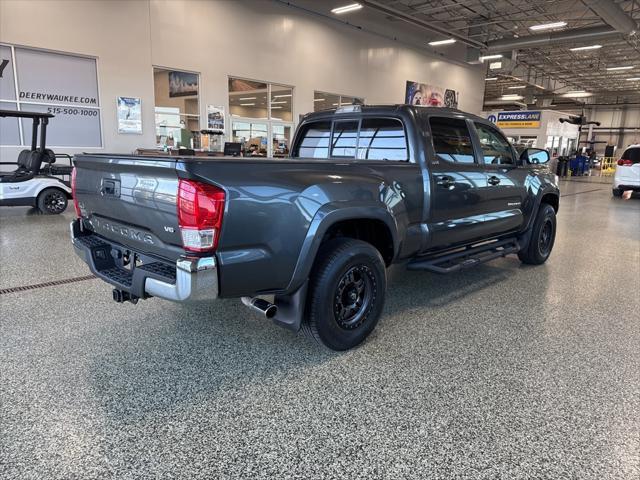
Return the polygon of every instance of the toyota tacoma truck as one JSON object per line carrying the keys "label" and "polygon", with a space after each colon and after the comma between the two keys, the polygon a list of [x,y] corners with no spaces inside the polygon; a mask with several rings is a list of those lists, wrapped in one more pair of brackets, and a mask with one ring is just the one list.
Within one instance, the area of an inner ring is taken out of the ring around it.
{"label": "toyota tacoma truck", "polygon": [[513,253],[525,264],[543,264],[554,246],[559,198],[557,179],[545,165],[550,158],[546,150],[528,149],[518,154],[499,129],[485,119],[456,110],[405,105],[387,106],[353,106],[308,114],[302,118],[293,139],[290,158],[218,158],[85,154],[75,156],[72,186],[76,218],[71,225],[73,247],[95,275],[113,286],[113,297],[118,303],[156,297],[182,303],[236,296],[251,309],[294,331],[301,329],[318,342],[334,350],[350,349],[364,340],[375,327],[384,307],[387,266],[402,262],[408,269],[449,274]]}

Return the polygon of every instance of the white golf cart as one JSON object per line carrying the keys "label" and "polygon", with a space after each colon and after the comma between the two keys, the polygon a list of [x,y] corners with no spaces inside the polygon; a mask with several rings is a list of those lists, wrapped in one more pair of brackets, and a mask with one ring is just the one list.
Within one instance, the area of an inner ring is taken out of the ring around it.
{"label": "white golf cart", "polygon": [[[50,118],[55,116],[51,114],[19,111],[0,110],[0,117],[28,118],[33,120],[31,150],[24,150],[19,153],[17,162],[0,162],[0,165],[14,165],[18,167],[11,171],[0,172],[0,206],[30,206],[38,208],[43,214],[59,214],[64,212],[71,197],[70,183],[72,170],[72,161],[71,156],[64,154],[56,154],[51,150],[46,148],[46,130]],[[53,165],[59,157],[69,160],[69,165]],[[40,134],[40,147],[37,146],[38,130]]]}

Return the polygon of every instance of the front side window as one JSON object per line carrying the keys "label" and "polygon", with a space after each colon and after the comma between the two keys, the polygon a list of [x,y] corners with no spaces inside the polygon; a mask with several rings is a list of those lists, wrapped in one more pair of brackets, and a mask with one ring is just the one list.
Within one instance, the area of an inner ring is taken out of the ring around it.
{"label": "front side window", "polygon": [[306,158],[310,158],[327,159],[328,157],[330,136],[331,132],[331,121],[321,121],[309,123],[303,126],[300,136],[301,139],[295,156]]}
{"label": "front side window", "polygon": [[502,165],[506,164],[511,165],[515,164],[515,160],[513,157],[513,152],[510,145],[503,135],[492,128],[482,124],[475,123],[483,153],[484,164]]}
{"label": "front side window", "polygon": [[358,159],[377,160],[396,160],[400,161],[408,159],[408,155],[405,132],[401,122],[393,119],[375,118],[366,118],[362,120],[358,145]]}
{"label": "front side window", "polygon": [[465,120],[442,117],[431,117],[429,120],[432,136],[433,146],[437,157],[448,162],[471,164],[475,163],[474,151],[470,133]]}

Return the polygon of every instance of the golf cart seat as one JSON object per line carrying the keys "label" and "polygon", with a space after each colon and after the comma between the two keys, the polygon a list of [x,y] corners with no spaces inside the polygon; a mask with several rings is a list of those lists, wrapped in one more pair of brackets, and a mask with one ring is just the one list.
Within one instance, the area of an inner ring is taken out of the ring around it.
{"label": "golf cart seat", "polygon": [[16,163],[3,162],[4,165],[17,165],[17,168],[13,171],[0,174],[0,183],[10,183],[21,182],[29,180],[39,173],[44,157],[48,155],[38,150],[22,150],[19,155]]}

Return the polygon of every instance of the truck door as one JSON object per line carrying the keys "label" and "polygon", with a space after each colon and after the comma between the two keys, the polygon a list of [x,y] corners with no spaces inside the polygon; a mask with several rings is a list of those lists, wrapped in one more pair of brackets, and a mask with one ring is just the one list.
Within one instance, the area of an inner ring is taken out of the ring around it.
{"label": "truck door", "polygon": [[518,168],[516,153],[503,134],[492,126],[479,122],[475,122],[476,139],[482,156],[480,160],[486,177],[486,183],[483,189],[483,194],[486,204],[486,216],[485,220],[487,231],[494,235],[518,231],[524,223],[523,202],[525,202],[527,169]]}
{"label": "truck door", "polygon": [[428,121],[431,134],[431,145],[427,144],[430,159],[429,170],[431,192],[428,224],[430,234],[426,250],[446,247],[479,239],[485,236],[484,218],[485,214],[482,196],[482,191],[486,184],[486,176],[481,165],[477,161],[469,125],[464,118],[431,116]]}

